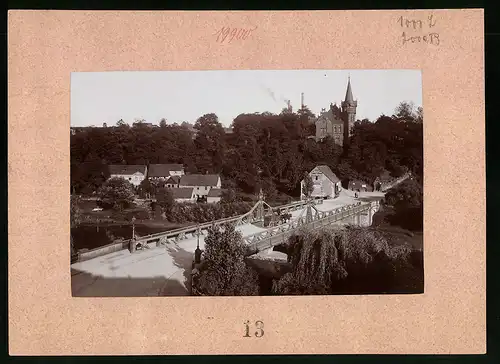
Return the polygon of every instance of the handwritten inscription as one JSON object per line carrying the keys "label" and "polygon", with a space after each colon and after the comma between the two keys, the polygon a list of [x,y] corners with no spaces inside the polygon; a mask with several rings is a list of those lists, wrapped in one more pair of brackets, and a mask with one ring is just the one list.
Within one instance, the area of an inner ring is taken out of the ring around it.
{"label": "handwritten inscription", "polygon": [[429,15],[426,19],[422,20],[423,19],[411,18],[400,16],[397,20],[399,26],[404,29],[401,37],[403,45],[410,43],[424,43],[431,44],[437,46],[440,44],[440,38],[439,33],[435,32],[433,28],[436,26],[437,21],[434,15]]}
{"label": "handwritten inscription", "polygon": [[235,40],[245,40],[258,28],[256,27],[251,29],[223,27],[217,31],[213,36],[217,36],[216,42],[221,43],[230,43]]}
{"label": "handwritten inscription", "polygon": [[[257,329],[257,331],[255,331],[254,336],[259,338],[260,337],[264,336],[264,332],[263,327],[264,329],[264,323],[260,320],[255,322],[255,326]],[[250,321],[247,320],[244,324],[245,326],[245,333],[244,337],[252,337],[250,334]]]}

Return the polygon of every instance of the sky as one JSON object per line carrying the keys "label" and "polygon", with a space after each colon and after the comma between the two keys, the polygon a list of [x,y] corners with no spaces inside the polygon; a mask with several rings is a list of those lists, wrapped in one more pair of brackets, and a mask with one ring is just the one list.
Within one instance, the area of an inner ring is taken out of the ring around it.
{"label": "sky", "polygon": [[235,117],[242,113],[266,112],[279,113],[286,104],[289,99],[294,111],[301,107],[301,93],[304,93],[304,102],[316,115],[324,108],[329,108],[330,103],[340,103],[345,97],[348,79],[350,77],[354,99],[358,101],[356,119],[368,119],[373,121],[382,114],[392,115],[394,110],[401,101],[411,101],[417,106],[422,106],[422,83],[420,70],[272,70],[268,71],[239,70],[235,71],[195,71],[79,72],[71,73],[71,126],[90,126],[115,125],[120,118],[131,125],[138,118],[157,125],[163,117],[170,123],[187,121],[193,123],[201,116],[208,113],[215,113],[224,126],[229,126]]}

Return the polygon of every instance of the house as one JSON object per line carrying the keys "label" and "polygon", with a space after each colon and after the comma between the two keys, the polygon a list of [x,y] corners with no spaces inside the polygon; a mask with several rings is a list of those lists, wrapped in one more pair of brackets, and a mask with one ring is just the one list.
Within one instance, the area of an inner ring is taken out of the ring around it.
{"label": "house", "polygon": [[147,172],[147,166],[143,165],[110,165],[109,168],[110,178],[117,177],[122,178],[127,180],[135,186],[139,186],[142,181],[146,178]]}
{"label": "house", "polygon": [[181,164],[150,164],[148,170],[148,179],[152,181],[159,180],[167,180],[173,176],[180,176],[184,175],[184,166]]}
{"label": "house", "polygon": [[357,105],[357,101],[354,100],[350,81],[350,76],[349,78],[344,102],[340,102],[340,107],[335,104],[331,103],[329,109],[323,108],[315,122],[316,126],[316,140],[319,141],[329,136],[333,139],[334,143],[340,146],[344,146],[348,144],[349,138],[352,133],[352,128],[355,122]]}
{"label": "house", "polygon": [[362,192],[371,192],[372,190],[373,189],[371,185],[364,181],[358,180],[351,180],[348,185],[348,189],[353,191]]}
{"label": "house", "polygon": [[192,188],[173,188],[171,190],[174,201],[179,202],[194,202],[195,200],[194,189]]}
{"label": "house", "polygon": [[218,188],[211,188],[208,194],[207,195],[207,203],[215,203],[220,202],[222,195],[222,189]]}
{"label": "house", "polygon": [[175,175],[171,177],[166,181],[166,187],[169,188],[179,188],[180,176]]}
{"label": "house", "polygon": [[[313,183],[313,190],[311,194],[312,198],[336,198],[341,190],[341,181],[332,171],[327,165],[318,165],[308,174],[311,178]],[[305,181],[303,179],[301,182],[301,199],[305,199],[304,185]]]}
{"label": "house", "polygon": [[181,176],[179,183],[179,188],[193,188],[196,197],[207,196],[212,188],[221,188],[221,179],[219,175],[213,174],[190,174]]}

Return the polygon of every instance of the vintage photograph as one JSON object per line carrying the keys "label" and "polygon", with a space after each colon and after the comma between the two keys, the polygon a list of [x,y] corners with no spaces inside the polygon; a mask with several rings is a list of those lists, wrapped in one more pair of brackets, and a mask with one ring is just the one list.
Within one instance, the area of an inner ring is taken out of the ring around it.
{"label": "vintage photograph", "polygon": [[70,135],[71,163],[70,216],[71,285],[73,297],[230,296],[389,294],[415,294],[424,293],[423,234],[423,115],[421,70],[241,70],[225,71],[76,72],[71,74],[71,116]]}

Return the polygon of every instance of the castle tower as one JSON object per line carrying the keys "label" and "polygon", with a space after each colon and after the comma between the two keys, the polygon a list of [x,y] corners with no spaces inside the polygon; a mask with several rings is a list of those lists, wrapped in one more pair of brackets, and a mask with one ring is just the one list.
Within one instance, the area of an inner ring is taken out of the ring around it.
{"label": "castle tower", "polygon": [[357,101],[354,101],[350,81],[350,77],[349,75],[347,89],[345,99],[341,104],[343,117],[344,117],[344,145],[348,144],[349,137],[351,136],[351,130],[355,122],[357,103]]}

